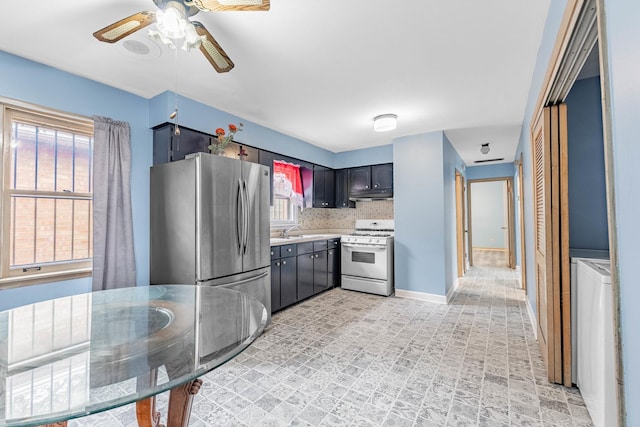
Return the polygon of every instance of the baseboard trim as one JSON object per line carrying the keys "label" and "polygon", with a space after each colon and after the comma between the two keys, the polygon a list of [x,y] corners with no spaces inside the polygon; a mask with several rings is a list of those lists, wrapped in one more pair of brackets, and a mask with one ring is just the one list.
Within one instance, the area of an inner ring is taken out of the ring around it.
{"label": "baseboard trim", "polygon": [[532,327],[535,339],[537,340],[538,336],[537,335],[537,326],[536,317],[534,313],[529,299],[527,295],[525,293],[525,298],[527,309],[528,316]]}
{"label": "baseboard trim", "polygon": [[395,296],[401,298],[412,299],[431,302],[443,304],[447,304],[447,297],[445,296],[427,293],[399,289],[395,289]]}
{"label": "baseboard trim", "polygon": [[457,289],[459,285],[459,279],[461,278],[456,278],[453,283],[452,286],[447,293],[446,298],[446,303],[449,304],[450,304],[452,299],[453,299],[453,295]]}

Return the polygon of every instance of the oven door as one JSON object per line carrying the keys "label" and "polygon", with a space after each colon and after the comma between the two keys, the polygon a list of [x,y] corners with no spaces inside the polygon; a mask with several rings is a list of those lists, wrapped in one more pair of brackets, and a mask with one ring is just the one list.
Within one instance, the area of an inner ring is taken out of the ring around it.
{"label": "oven door", "polygon": [[383,280],[388,280],[388,259],[387,252],[388,250],[386,245],[368,245],[352,243],[342,243],[341,248],[341,260],[342,274],[345,275]]}

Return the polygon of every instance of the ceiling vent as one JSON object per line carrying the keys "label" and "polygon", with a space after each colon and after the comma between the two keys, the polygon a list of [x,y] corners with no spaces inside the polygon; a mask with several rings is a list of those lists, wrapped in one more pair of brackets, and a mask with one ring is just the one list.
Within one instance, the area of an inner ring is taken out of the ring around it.
{"label": "ceiling vent", "polygon": [[502,161],[505,159],[503,158],[493,158],[495,159],[478,160],[474,161],[474,163],[482,163],[498,161]]}

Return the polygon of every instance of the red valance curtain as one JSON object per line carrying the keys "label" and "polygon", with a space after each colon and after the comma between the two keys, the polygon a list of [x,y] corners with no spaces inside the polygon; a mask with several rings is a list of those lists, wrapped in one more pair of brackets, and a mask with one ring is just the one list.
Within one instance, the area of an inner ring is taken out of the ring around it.
{"label": "red valance curtain", "polygon": [[289,194],[281,194],[291,198],[297,206],[302,206],[303,200],[303,189],[300,171],[300,166],[283,161],[276,160],[274,163],[274,179],[281,177],[290,183],[290,187],[287,185],[290,190]]}

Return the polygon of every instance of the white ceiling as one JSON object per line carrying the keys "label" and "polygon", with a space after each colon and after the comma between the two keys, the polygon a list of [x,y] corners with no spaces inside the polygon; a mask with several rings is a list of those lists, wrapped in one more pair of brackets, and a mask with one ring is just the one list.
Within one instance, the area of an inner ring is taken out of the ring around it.
{"label": "white ceiling", "polygon": [[[443,129],[467,165],[482,157],[479,145],[490,141],[491,155],[513,161],[531,80],[550,0],[404,0],[395,2],[379,0],[272,0],[270,12],[201,12],[192,18],[204,24],[236,64],[228,74],[217,74],[199,51],[178,52],[178,74],[175,67],[175,52],[148,39],[145,28],[114,45],[99,42],[91,35],[94,31],[141,10],[156,10],[152,0],[31,0],[27,2],[0,1],[0,49],[149,98],[167,90],[175,90],[177,73],[179,94],[335,152],[388,144],[396,137]],[[399,115],[397,130],[386,133],[374,133],[371,118],[385,112]],[[150,47],[150,55],[133,55],[122,47],[126,40],[137,40]]]}

